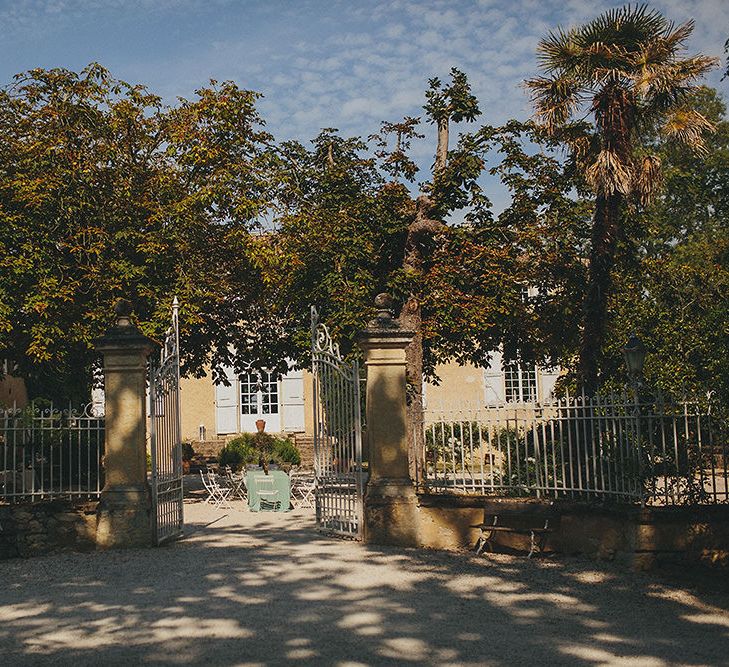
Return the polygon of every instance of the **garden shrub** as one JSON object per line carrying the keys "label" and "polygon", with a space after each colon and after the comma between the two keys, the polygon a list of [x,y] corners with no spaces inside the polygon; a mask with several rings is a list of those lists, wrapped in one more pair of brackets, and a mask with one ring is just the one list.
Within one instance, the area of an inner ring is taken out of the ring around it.
{"label": "garden shrub", "polygon": [[257,463],[259,458],[259,454],[253,441],[253,435],[246,433],[229,441],[221,451],[218,458],[220,466],[230,466],[234,471],[238,471],[243,468],[246,464]]}
{"label": "garden shrub", "polygon": [[292,441],[288,439],[274,439],[274,461],[282,467],[296,465],[300,465],[301,461],[301,455],[298,449]]}
{"label": "garden shrub", "polygon": [[219,465],[224,466],[229,466],[234,470],[238,471],[248,464],[260,464],[267,470],[269,463],[274,463],[284,468],[300,464],[301,460],[300,452],[290,440],[275,437],[265,433],[245,433],[227,443],[219,455]]}

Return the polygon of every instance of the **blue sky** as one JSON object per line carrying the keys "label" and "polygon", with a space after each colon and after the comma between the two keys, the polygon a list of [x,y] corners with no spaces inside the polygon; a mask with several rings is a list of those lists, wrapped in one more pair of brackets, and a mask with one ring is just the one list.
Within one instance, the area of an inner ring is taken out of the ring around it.
{"label": "blue sky", "polygon": [[[230,80],[266,95],[258,106],[276,138],[311,139],[321,127],[337,127],[345,133],[366,135],[376,130],[381,120],[396,120],[405,115],[419,115],[428,78],[436,75],[445,78],[453,65],[466,71],[481,102],[485,122],[498,123],[510,117],[525,118],[531,114],[527,97],[518,84],[536,71],[535,47],[539,38],[558,25],[567,26],[593,18],[603,10],[623,3],[582,0],[385,1],[311,0],[0,0],[0,82],[9,83],[13,74],[36,66],[78,69],[95,60],[126,81],[145,84],[172,103],[176,96],[189,97],[209,79]],[[729,0],[664,0],[650,4],[678,23],[693,17],[697,22],[690,49],[721,57],[729,29]],[[435,142],[430,137],[416,146],[415,156],[426,169],[431,162]],[[729,81],[721,82],[718,71],[707,80],[727,95]]]}

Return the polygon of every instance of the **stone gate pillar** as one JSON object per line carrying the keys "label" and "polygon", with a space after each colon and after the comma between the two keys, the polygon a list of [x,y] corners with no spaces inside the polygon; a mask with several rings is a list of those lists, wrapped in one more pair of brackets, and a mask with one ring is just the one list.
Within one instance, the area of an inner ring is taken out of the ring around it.
{"label": "stone gate pillar", "polygon": [[373,543],[417,546],[417,498],[409,471],[406,408],[406,372],[405,349],[413,338],[413,332],[401,329],[390,313],[392,301],[388,295],[380,294],[375,301],[378,311],[377,317],[359,336],[358,343],[364,352],[367,371],[366,416],[370,475],[364,498],[364,540]]}
{"label": "stone gate pillar", "polygon": [[147,477],[146,454],[146,400],[147,358],[157,344],[142,334],[131,322],[131,303],[121,299],[115,306],[117,321],[97,342],[96,349],[103,354],[105,391],[105,483],[97,510],[97,546],[101,548],[115,548],[149,546],[154,545],[151,511],[151,495]]}

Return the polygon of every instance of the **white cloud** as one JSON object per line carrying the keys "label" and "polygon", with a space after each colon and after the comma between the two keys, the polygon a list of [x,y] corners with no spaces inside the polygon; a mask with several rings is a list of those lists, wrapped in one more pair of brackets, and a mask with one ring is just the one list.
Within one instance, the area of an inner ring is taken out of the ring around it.
{"label": "white cloud", "polygon": [[[210,78],[231,78],[266,95],[259,106],[275,136],[308,140],[324,126],[339,127],[343,132],[365,136],[377,129],[380,120],[395,120],[405,115],[421,116],[424,91],[430,76],[445,78],[454,65],[467,72],[484,111],[483,122],[499,123],[511,117],[527,118],[532,111],[520,83],[536,71],[535,47],[539,39],[558,25],[568,26],[588,20],[607,7],[620,6],[623,1],[596,3],[592,0],[478,0],[385,0],[381,2],[326,0],[280,3],[227,0],[20,0],[4,5],[0,3],[0,18],[7,44],[0,47],[0,59],[41,42],[58,45],[47,59],[66,66],[69,47],[83,22],[108,32],[96,48],[81,49],[78,58],[98,59],[126,80],[144,82],[171,101],[178,95],[187,96]],[[729,31],[729,0],[658,0],[650,4],[678,22],[694,17],[697,25],[690,49],[720,56]],[[123,19],[142,28],[156,19],[176,36],[165,52],[154,49],[155,43],[143,51],[125,45],[136,37],[130,26],[116,38],[112,32]],[[428,138],[415,146],[415,154],[426,169],[431,165],[434,141],[431,127],[427,125]],[[708,80],[727,92],[718,72]],[[4,72],[6,82],[14,72]]]}

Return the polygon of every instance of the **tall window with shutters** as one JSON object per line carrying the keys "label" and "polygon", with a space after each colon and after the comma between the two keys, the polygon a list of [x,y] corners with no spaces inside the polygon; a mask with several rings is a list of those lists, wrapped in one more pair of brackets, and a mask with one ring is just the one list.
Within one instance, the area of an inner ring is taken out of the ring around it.
{"label": "tall window with shutters", "polygon": [[537,373],[535,365],[531,364],[522,364],[515,362],[511,362],[504,366],[505,399],[507,403],[524,403],[537,401]]}

